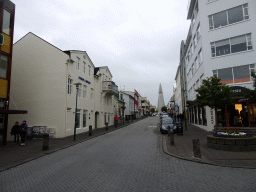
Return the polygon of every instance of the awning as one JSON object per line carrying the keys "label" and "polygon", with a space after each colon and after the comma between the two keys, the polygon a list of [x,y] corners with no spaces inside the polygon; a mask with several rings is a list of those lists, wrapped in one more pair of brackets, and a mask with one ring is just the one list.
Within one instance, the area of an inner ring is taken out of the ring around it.
{"label": "awning", "polygon": [[0,109],[0,114],[27,114],[27,110],[12,110]]}

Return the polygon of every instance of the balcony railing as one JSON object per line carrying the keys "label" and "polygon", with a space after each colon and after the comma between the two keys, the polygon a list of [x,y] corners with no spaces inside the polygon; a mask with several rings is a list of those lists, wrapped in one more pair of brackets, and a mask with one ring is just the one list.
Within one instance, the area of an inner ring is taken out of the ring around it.
{"label": "balcony railing", "polygon": [[118,93],[118,86],[116,85],[115,84],[113,81],[103,81],[102,84],[102,90],[108,93],[113,95]]}

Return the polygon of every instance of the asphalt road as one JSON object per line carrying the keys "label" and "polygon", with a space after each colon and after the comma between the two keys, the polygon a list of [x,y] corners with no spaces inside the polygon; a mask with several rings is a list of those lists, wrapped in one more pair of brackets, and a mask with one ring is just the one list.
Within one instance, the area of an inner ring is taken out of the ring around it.
{"label": "asphalt road", "polygon": [[124,128],[56,152],[8,170],[0,172],[0,192],[11,191],[17,192],[20,191],[55,191],[108,191],[112,192],[139,191],[155,191],[159,192],[168,191],[219,191],[255,191],[256,185],[255,179],[256,175],[256,170],[223,167],[201,164],[177,159],[167,155],[162,152],[161,134],[156,126],[158,122],[159,117],[151,117],[128,126]]}

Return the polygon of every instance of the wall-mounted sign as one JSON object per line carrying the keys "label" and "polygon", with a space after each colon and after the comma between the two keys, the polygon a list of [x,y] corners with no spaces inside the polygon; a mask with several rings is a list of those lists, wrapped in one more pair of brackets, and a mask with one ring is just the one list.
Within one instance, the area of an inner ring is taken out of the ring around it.
{"label": "wall-mounted sign", "polygon": [[86,80],[83,78],[79,76],[78,79],[79,79],[89,84],[91,84],[91,82]]}

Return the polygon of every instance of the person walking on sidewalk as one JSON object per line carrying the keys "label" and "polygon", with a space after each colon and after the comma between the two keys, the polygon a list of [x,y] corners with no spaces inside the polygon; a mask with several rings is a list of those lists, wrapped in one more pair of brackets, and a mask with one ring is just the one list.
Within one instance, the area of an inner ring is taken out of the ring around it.
{"label": "person walking on sidewalk", "polygon": [[19,122],[15,122],[15,124],[12,128],[11,131],[11,135],[14,135],[14,143],[18,143],[19,142],[19,138],[20,130]]}
{"label": "person walking on sidewalk", "polygon": [[25,119],[21,125],[20,124],[20,128],[21,142],[22,142],[21,145],[25,145],[25,142],[27,130],[27,127],[28,129]]}
{"label": "person walking on sidewalk", "polygon": [[118,117],[117,114],[114,118],[115,129],[117,127],[118,121]]}

